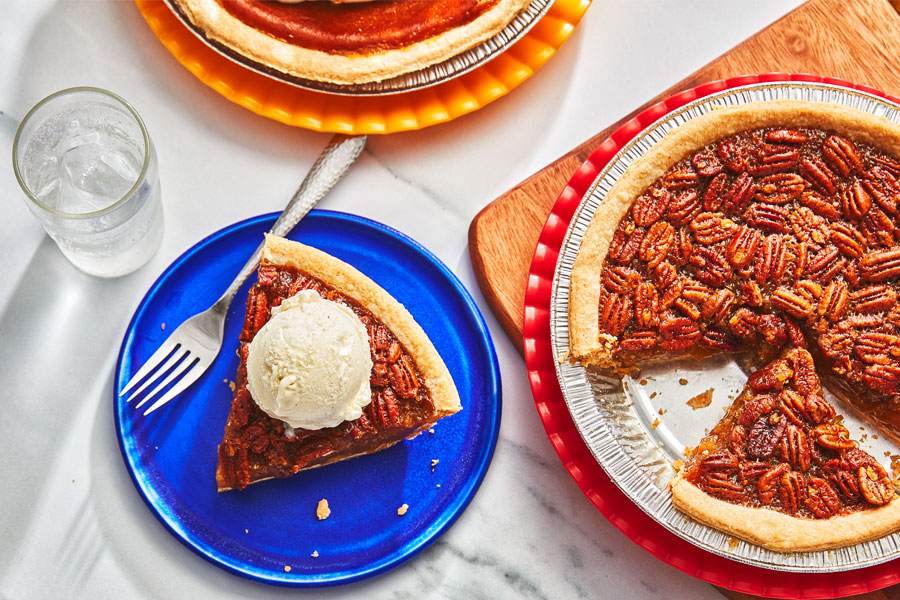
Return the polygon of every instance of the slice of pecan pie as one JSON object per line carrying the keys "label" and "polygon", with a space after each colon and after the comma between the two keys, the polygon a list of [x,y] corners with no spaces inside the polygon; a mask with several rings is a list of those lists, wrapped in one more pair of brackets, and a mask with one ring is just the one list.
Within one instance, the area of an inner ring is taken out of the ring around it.
{"label": "slice of pecan pie", "polygon": [[900,521],[900,505],[890,476],[872,456],[859,449],[829,402],[824,398],[811,355],[803,348],[794,348],[751,375],[745,388],[724,417],[701,443],[691,450],[687,461],[671,483],[673,504],[699,521],[776,551],[808,551],[853,544],[874,539],[896,530]]}
{"label": "slice of pecan pie", "polygon": [[529,4],[531,0],[385,0],[374,2],[281,2],[257,0],[175,0],[175,6],[210,40],[271,69],[297,77],[340,84],[355,84],[378,81],[421,69],[429,65],[446,60],[487,40],[502,30]]}
{"label": "slice of pecan pie", "polygon": [[[381,450],[431,427],[439,419],[461,410],[458,394],[449,372],[428,337],[404,307],[373,281],[345,262],[314,248],[272,236],[267,236],[256,283],[249,292],[238,354],[240,358],[235,384],[234,398],[218,453],[216,477],[219,491],[244,488],[248,485],[266,479],[287,477],[298,472]],[[315,430],[292,427],[262,410],[249,392],[247,363],[251,341],[272,316],[272,309],[302,290],[314,290],[321,298],[348,307],[366,330],[371,358],[371,402],[363,408],[358,418]]]}
{"label": "slice of pecan pie", "polygon": [[585,364],[622,371],[650,361],[751,350],[769,359],[787,346],[805,347],[814,357],[827,385],[896,439],[900,439],[900,220],[900,128],[881,117],[823,103],[780,101],[717,109],[675,128],[627,169],[600,204],[584,236],[572,272],[569,303],[570,357]]}

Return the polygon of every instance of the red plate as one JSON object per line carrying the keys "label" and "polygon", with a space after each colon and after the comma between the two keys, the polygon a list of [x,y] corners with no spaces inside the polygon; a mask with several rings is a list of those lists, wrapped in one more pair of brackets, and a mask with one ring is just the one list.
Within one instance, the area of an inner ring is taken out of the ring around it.
{"label": "red plate", "polygon": [[635,542],[658,558],[688,574],[718,586],[744,593],[781,598],[813,598],[842,596],[869,592],[900,583],[900,560],[850,571],[812,574],[783,572],[744,564],[703,550],[667,530],[635,505],[609,478],[582,440],[567,409],[556,375],[550,339],[550,306],[552,282],[559,253],[570,222],[583,197],[600,172],[618,151],[640,132],[666,114],[696,99],[739,86],[776,81],[797,81],[837,85],[868,93],[895,102],[900,101],[877,90],[839,79],[806,74],[772,73],[737,77],[708,83],[675,95],[650,107],[620,127],[595,150],[572,177],[558,198],[542,230],[532,261],[527,282],[523,330],[526,366],[537,409],[551,443],[568,471],[582,491],[607,519]]}

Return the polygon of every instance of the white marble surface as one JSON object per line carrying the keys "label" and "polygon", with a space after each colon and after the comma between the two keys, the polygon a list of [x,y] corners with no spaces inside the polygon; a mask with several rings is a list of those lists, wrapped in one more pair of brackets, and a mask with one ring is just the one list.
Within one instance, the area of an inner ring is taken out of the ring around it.
{"label": "white marble surface", "polygon": [[[0,26],[0,328],[0,379],[4,387],[0,428],[0,598],[260,598],[298,596],[296,591],[272,588],[231,576],[194,555],[165,531],[140,500],[127,475],[116,444],[110,407],[115,356],[130,315],[149,286],[174,258],[204,236],[235,221],[281,208],[329,137],[266,120],[224,100],[183,69],[152,35],[133,3],[125,0],[4,0]],[[718,598],[716,590],[655,559],[609,524],[577,488],[549,444],[534,407],[521,358],[493,318],[475,283],[467,251],[467,226],[483,205],[566,151],[798,5],[800,0],[595,0],[574,36],[542,71],[510,95],[472,115],[424,131],[372,138],[358,163],[321,206],[375,218],[405,232],[429,247],[461,278],[483,310],[496,344],[503,380],[503,421],[493,463],[471,506],[442,538],[413,560],[385,575],[351,586],[304,592],[303,597],[438,598]],[[11,172],[10,148],[16,124],[32,104],[50,92],[75,85],[97,85],[117,92],[132,102],[147,122],[159,154],[167,226],[162,248],[147,266],[125,278],[101,281],[79,273],[66,262],[27,211]]]}

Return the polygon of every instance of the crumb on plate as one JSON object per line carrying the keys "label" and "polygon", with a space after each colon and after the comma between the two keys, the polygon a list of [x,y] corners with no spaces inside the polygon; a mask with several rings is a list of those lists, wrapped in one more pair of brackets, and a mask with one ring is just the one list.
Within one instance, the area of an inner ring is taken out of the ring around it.
{"label": "crumb on plate", "polygon": [[407,512],[409,507],[408,504],[404,503],[397,509],[397,513],[400,517],[401,516],[405,515]]}
{"label": "crumb on plate", "polygon": [[694,397],[687,401],[687,405],[695,410],[709,406],[712,400],[714,390],[711,388]]}
{"label": "crumb on plate", "polygon": [[316,514],[319,520],[325,520],[330,516],[331,512],[328,503],[327,499],[321,499],[317,505]]}

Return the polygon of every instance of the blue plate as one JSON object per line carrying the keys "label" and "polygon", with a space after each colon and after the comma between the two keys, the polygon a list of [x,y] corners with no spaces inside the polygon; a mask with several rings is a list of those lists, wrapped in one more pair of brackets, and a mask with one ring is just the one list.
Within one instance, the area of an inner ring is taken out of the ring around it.
{"label": "blue plate", "polygon": [[[323,250],[359,268],[406,306],[433,342],[451,372],[462,399],[463,411],[438,422],[433,430],[381,452],[302,473],[287,479],[265,481],[242,490],[217,494],[215,478],[216,454],[233,396],[230,387],[238,365],[236,350],[250,281],[239,291],[226,320],[224,346],[215,362],[197,383],[163,408],[144,418],[126,402],[114,398],[116,430],[124,460],[137,490],[163,525],[198,555],[233,573],[266,583],[300,587],[342,584],[377,575],[401,564],[435,541],[465,509],[484,477],[496,445],[501,411],[499,370],[492,341],[479,310],[461,283],[435,256],[413,240],[377,222],[341,213],[313,210],[288,237]],[[127,330],[117,361],[115,384],[116,396],[133,373],[183,320],[214,303],[275,220],[271,214],[234,224],[204,239],[177,259],[158,279],[141,302]],[[317,520],[316,507],[321,499],[327,499],[332,512],[328,520]],[[406,503],[409,509],[402,517],[397,510]]]}

